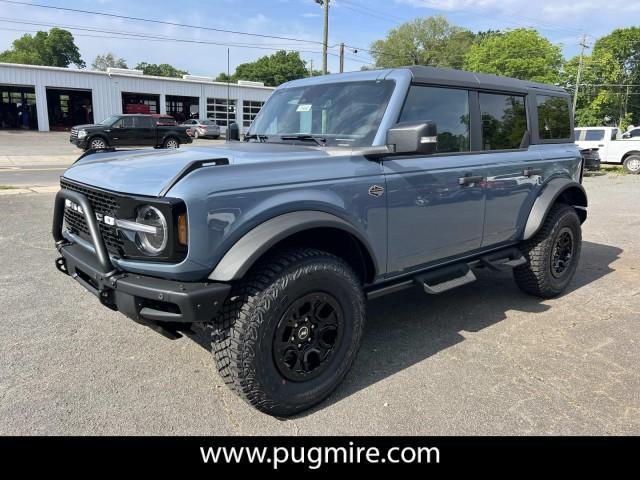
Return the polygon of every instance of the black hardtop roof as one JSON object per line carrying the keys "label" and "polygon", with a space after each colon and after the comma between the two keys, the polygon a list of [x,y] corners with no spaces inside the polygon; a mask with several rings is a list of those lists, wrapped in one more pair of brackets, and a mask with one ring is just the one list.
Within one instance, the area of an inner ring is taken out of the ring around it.
{"label": "black hardtop roof", "polygon": [[489,74],[477,73],[452,69],[421,66],[404,67],[408,69],[412,72],[414,82],[418,83],[450,85],[454,86],[492,90],[522,92],[522,93],[533,90],[539,90],[554,94],[569,95],[564,89],[558,86],[516,79]]}

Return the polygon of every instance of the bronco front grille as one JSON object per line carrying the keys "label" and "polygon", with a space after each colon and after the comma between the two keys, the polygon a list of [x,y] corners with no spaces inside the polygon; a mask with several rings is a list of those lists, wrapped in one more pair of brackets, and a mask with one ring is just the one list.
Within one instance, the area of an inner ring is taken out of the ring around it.
{"label": "bronco front grille", "polygon": [[[117,196],[99,190],[90,188],[61,179],[61,187],[84,194],[87,198],[93,209],[95,214],[107,215],[116,218],[119,207]],[[84,214],[80,213],[69,208],[65,208],[64,218],[68,229],[72,232],[87,240],[91,240]],[[115,226],[111,226],[102,222],[98,222],[101,234],[107,249],[111,252],[119,255],[123,255],[123,240],[120,235]]]}
{"label": "bronco front grille", "polygon": [[78,136],[78,130],[74,129],[72,129],[70,135],[71,140],[76,140]]}

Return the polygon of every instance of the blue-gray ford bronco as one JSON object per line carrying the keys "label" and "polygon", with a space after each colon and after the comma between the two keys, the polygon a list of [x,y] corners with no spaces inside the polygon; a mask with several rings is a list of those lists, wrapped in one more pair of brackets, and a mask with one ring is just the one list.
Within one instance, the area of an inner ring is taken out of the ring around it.
{"label": "blue-gray ford bronco", "polygon": [[581,246],[581,225],[586,219],[587,197],[581,184],[583,165],[574,138],[569,95],[558,87],[488,75],[425,67],[412,67],[324,76],[288,82],[275,90],[244,137],[218,146],[169,150],[89,151],[64,173],[54,209],[53,234],[60,255],[55,265],[95,295],[104,306],[116,310],[172,339],[193,328],[211,333],[212,352],[222,378],[245,400],[263,412],[279,416],[293,415],[325,399],[340,383],[354,362],[363,334],[367,300],[413,287],[434,295],[474,281],[476,268],[511,270],[521,290],[546,299],[563,293],[577,269]]}

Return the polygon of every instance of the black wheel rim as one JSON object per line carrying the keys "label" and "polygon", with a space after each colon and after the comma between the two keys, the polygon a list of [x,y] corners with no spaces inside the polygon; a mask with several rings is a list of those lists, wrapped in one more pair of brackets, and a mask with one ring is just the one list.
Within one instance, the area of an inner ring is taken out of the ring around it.
{"label": "black wheel rim", "polygon": [[558,234],[555,239],[551,261],[551,272],[554,277],[558,278],[565,274],[568,270],[573,258],[574,240],[572,231],[565,226]]}
{"label": "black wheel rim", "polygon": [[274,336],[273,349],[274,359],[279,372],[288,380],[300,382],[309,380],[318,376],[327,369],[334,357],[342,340],[344,327],[344,316],[341,306],[333,296],[323,292],[315,292],[306,295],[292,302],[280,320]]}

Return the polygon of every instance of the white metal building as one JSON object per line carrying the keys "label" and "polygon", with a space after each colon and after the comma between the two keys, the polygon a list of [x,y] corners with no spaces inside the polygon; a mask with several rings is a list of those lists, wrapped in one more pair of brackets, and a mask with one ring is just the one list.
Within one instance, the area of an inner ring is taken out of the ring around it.
{"label": "white metal building", "polygon": [[225,130],[228,117],[230,122],[236,121],[245,132],[274,88],[254,82],[241,82],[234,84],[215,82],[212,78],[186,75],[182,78],[146,76],[140,70],[111,69],[107,72],[40,66],[0,63],[0,128],[30,128],[42,131],[69,129],[74,124],[98,122],[113,114],[147,112],[173,115],[179,121],[194,117],[214,119]]}

